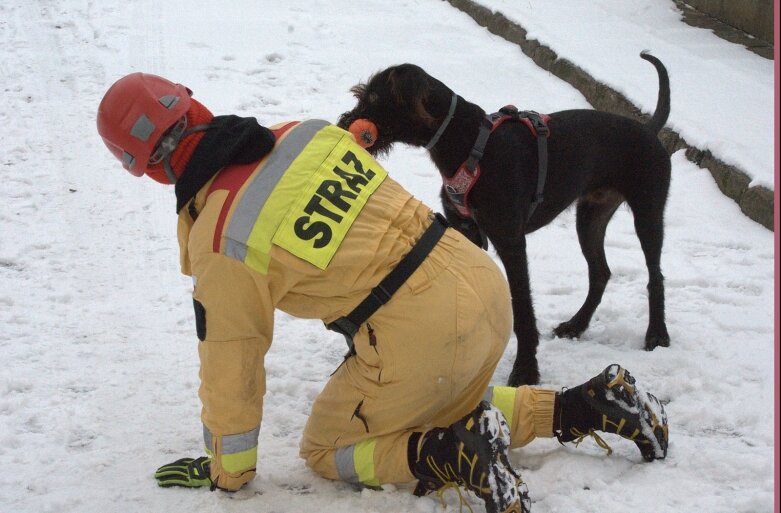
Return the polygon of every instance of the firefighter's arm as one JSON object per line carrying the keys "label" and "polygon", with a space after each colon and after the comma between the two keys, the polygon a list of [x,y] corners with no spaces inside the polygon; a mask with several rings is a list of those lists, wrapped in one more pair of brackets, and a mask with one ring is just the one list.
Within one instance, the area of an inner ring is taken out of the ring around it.
{"label": "firefighter's arm", "polygon": [[193,295],[199,344],[202,412],[205,448],[210,458],[210,477],[213,485],[226,490],[237,490],[255,476],[259,432],[262,415],[263,397],[266,390],[264,360],[272,339],[274,307],[265,277],[253,272],[241,262],[218,254],[208,254],[196,259],[193,266],[195,287]]}

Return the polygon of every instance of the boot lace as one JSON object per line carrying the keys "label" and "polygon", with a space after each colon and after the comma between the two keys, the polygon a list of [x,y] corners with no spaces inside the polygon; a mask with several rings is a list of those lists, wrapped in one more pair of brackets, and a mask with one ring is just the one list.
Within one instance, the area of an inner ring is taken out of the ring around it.
{"label": "boot lace", "polygon": [[607,456],[611,456],[613,451],[609,444],[600,436],[597,433],[594,429],[589,429],[589,431],[585,433],[581,432],[575,428],[573,428],[573,432],[577,437],[572,441],[576,447],[587,438],[593,438],[596,444],[603,449],[606,450]]}
{"label": "boot lace", "polygon": [[440,488],[435,491],[444,510],[447,508],[447,504],[444,498],[444,495],[448,490],[453,489],[457,493],[459,501],[459,513],[464,513],[464,506],[471,513],[475,513],[469,503],[464,497],[461,487],[456,482],[447,482]]}

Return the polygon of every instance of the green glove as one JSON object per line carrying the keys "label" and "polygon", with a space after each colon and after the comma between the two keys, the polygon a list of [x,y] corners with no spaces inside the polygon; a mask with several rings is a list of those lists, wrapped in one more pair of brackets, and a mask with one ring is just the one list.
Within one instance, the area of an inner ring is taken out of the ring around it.
{"label": "green glove", "polygon": [[196,459],[188,458],[183,458],[171,463],[162,466],[155,472],[154,477],[158,480],[158,485],[164,487],[179,486],[195,488],[200,487],[211,486],[212,482],[210,478],[210,465],[211,459],[204,456]]}

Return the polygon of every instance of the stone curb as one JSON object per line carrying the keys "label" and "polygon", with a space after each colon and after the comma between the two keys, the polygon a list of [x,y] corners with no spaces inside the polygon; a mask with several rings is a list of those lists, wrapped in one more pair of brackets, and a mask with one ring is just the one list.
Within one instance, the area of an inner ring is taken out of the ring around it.
{"label": "stone curb", "polygon": [[[692,26],[710,30],[717,36],[730,42],[744,46],[748,50],[768,60],[774,60],[774,49],[772,39],[767,41],[755,35],[751,35],[705,12],[699,10],[683,0],[672,0],[682,15],[682,21]],[[752,5],[733,3],[740,6],[738,10],[742,8],[751,11],[750,7],[760,7],[755,0]],[[708,0],[700,2],[691,1],[695,3],[709,4]],[[723,5],[722,7],[736,7],[733,5]],[[759,10],[754,15],[759,16]],[[714,10],[718,10],[714,3]],[[772,9],[770,15],[772,21]]]}
{"label": "stone curb", "polygon": [[[451,5],[467,14],[489,31],[515,44],[539,66],[572,85],[582,93],[590,104],[596,109],[615,113],[643,121],[650,117],[643,113],[631,102],[620,93],[601,83],[569,60],[558,57],[556,53],[536,40],[527,38],[527,31],[521,26],[505,17],[501,12],[495,12],[470,0],[447,0]],[[722,193],[734,200],[746,216],[770,230],[774,230],[774,192],[762,186],[749,187],[750,179],[745,172],[720,160],[708,150],[702,150],[689,144],[677,132],[665,127],[658,136],[670,154],[684,148],[687,159],[710,172]]]}

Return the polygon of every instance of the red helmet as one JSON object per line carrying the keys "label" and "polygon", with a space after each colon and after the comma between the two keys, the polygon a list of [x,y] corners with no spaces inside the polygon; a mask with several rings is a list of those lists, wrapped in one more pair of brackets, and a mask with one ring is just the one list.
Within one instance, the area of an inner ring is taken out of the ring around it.
{"label": "red helmet", "polygon": [[157,144],[165,133],[182,119],[189,108],[191,91],[180,84],[173,83],[159,76],[137,72],[126,76],[114,83],[105,94],[98,109],[97,120],[97,129],[107,147],[129,172],[135,176],[142,176],[147,170],[148,164]]}

